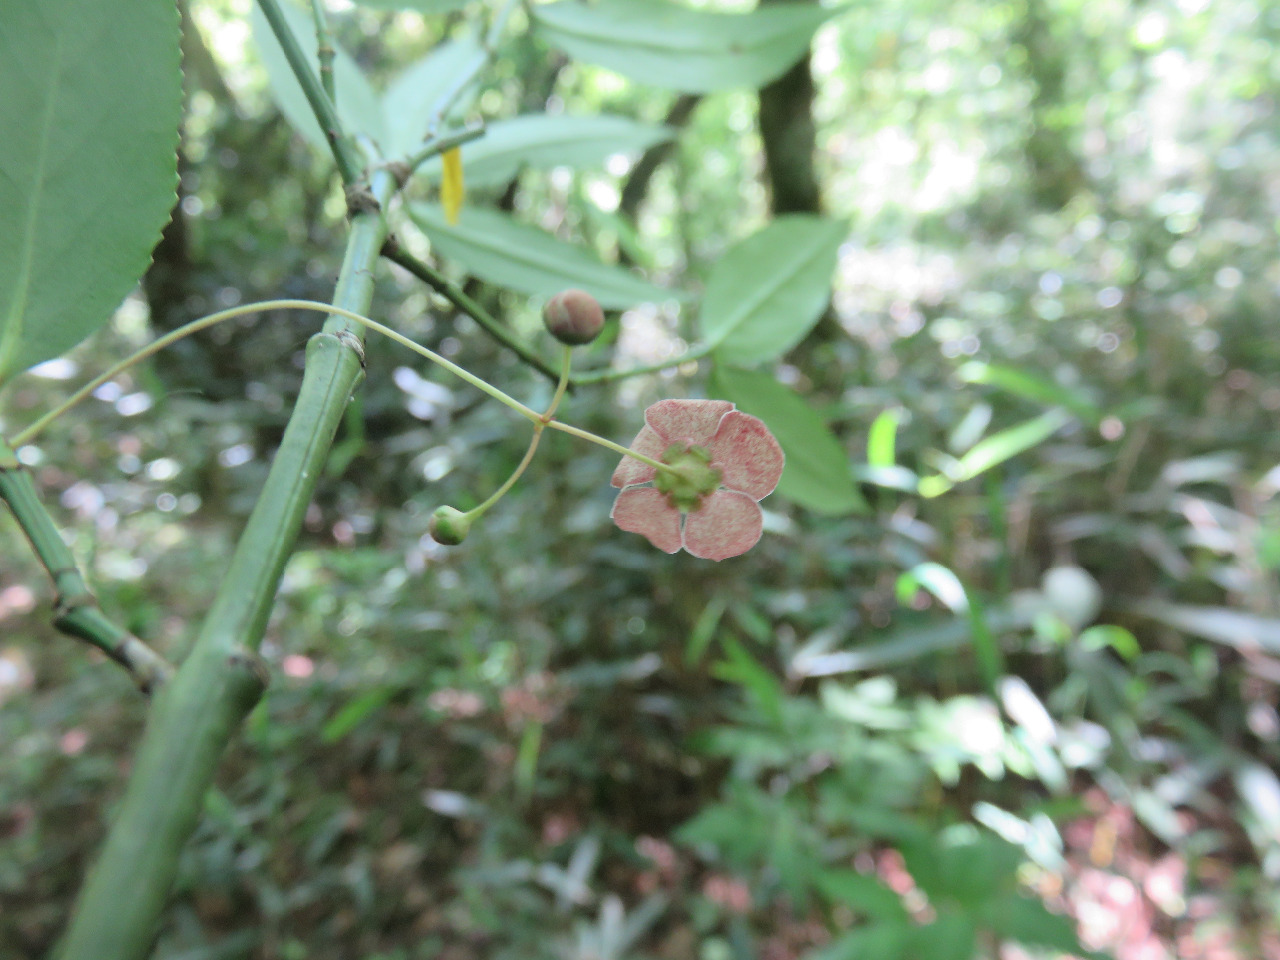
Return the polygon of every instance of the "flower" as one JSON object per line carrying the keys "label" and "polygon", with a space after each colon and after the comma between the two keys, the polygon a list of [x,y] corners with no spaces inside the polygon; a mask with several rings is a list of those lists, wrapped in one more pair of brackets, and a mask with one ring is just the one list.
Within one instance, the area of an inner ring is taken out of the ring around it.
{"label": "flower", "polygon": [[610,516],[622,530],[643,534],[652,544],[667,553],[676,553],[682,546],[694,556],[717,561],[745,553],[761,538],[763,516],[757,502],[774,490],[782,474],[785,455],[762,420],[736,410],[731,402],[716,400],[662,400],[645,411],[645,424],[630,447],[636,452],[677,469],[665,472],[632,457],[624,457],[611,478],[612,485],[621,489]]}

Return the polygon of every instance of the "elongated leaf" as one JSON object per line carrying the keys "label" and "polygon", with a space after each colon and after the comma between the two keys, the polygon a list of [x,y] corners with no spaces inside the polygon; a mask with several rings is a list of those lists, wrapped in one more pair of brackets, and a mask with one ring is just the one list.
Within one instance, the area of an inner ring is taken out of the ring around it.
{"label": "elongated leaf", "polygon": [[[252,17],[253,32],[270,82],[271,92],[281,111],[296,131],[319,149],[328,152],[328,143],[293,72],[264,15],[255,2]],[[335,44],[334,77],[337,115],[348,133],[365,133],[380,144],[386,139],[379,99],[354,60]],[[288,1],[279,3],[283,14],[302,49],[308,53],[313,70],[318,70],[316,59],[316,36],[312,17]]]}
{"label": "elongated leaf", "polygon": [[982,361],[972,361],[963,365],[956,373],[963,382],[991,385],[1046,405],[1064,407],[1086,422],[1096,425],[1102,418],[1102,413],[1083,391],[1063,386],[1026,371],[1006,366],[989,364]]}
{"label": "elongated leaf", "polygon": [[893,468],[896,464],[896,436],[902,413],[896,409],[889,409],[882,412],[873,422],[868,432],[867,451],[867,463],[871,468]]}
{"label": "elongated leaf", "polygon": [[701,335],[706,342],[716,346],[716,359],[739,366],[751,366],[774,359],[803,339],[819,319],[829,299],[831,279],[839,247],[848,230],[844,223],[807,215],[791,215],[778,218],[757,233],[735,245],[716,264],[709,277],[699,319]]}
{"label": "elongated leaf", "polygon": [[777,492],[814,512],[830,515],[841,515],[866,511],[866,506],[854,483],[846,453],[821,419],[803,399],[768,373],[739,369],[716,363],[711,382],[713,393],[736,404],[741,410],[763,420],[782,446],[787,461]]}
{"label": "elongated leaf", "polygon": [[[474,185],[489,186],[504,184],[524,166],[537,167],[567,166],[577,169],[601,166],[612,154],[639,152],[654,144],[671,138],[673,131],[668,127],[611,115],[579,116],[532,114],[499,121],[488,126],[483,137],[461,147],[468,181]],[[422,167],[423,174],[435,178],[440,176],[440,161],[434,158]]]}
{"label": "elongated leaf", "polygon": [[105,4],[92,0],[46,0],[4,4],[0,33],[0,383],[26,368],[61,354],[100,327],[139,280],[175,200],[178,125],[182,102],[177,11],[170,0],[140,0],[126,4]]}
{"label": "elongated leaf", "polygon": [[[468,63],[481,54],[482,50],[474,38],[468,37],[440,44],[425,57],[404,70],[391,84],[380,100],[387,140],[381,144],[387,157],[396,158],[407,156],[423,141],[442,99],[449,91]],[[467,109],[471,98],[464,96],[448,112],[447,117],[460,117]],[[473,180],[472,171],[468,168],[468,177]]]}
{"label": "elongated leaf", "polygon": [[1127,607],[1132,611],[1189,634],[1234,647],[1243,651],[1262,650],[1274,655],[1280,655],[1280,619],[1264,617],[1242,611],[1221,607],[1176,604],[1156,600],[1135,602]]}
{"label": "elongated leaf", "polygon": [[922,478],[919,492],[926,497],[939,496],[956,484],[966,481],[1041,443],[1072,419],[1071,414],[1056,408],[1037,417],[1001,431],[979,442],[964,457],[960,458],[946,476],[934,476]]}
{"label": "elongated leaf", "polygon": [[428,235],[439,253],[461,264],[481,279],[529,294],[552,295],[568,287],[577,287],[590,293],[607,309],[624,309],[640,303],[682,297],[681,293],[654,286],[620,267],[602,263],[590,251],[559,240],[534,227],[517,222],[507,215],[494,210],[474,208],[463,209],[457,226],[449,225],[440,206],[431,204],[413,204],[410,215]]}
{"label": "elongated leaf", "polygon": [[576,59],[607,67],[643,84],[691,92],[709,92],[737,87],[758,88],[781,74],[803,55],[815,30],[836,11],[821,8],[816,4],[786,4],[769,6],[745,14],[722,14],[691,10],[662,0],[604,0],[591,6],[575,0],[564,1],[532,8],[538,35]]}

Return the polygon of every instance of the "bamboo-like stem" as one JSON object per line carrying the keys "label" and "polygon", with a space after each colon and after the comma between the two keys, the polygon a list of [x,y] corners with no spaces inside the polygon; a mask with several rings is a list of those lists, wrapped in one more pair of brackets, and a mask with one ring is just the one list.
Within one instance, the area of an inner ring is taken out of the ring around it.
{"label": "bamboo-like stem", "polygon": [[553,381],[558,379],[558,373],[529,347],[523,343],[482,306],[434,267],[409,253],[393,239],[389,239],[382,250],[383,256],[400,266],[425,283],[451,303],[455,307],[470,317],[491,337],[516,354],[524,362]]}
{"label": "bamboo-like stem", "polygon": [[142,641],[114,623],[103,614],[85,581],[72,554],[40,499],[32,475],[17,460],[10,448],[0,439],[0,499],[7,502],[13,515],[51,579],[55,589],[53,625],[61,632],[94,646],[128,671],[144,694],[155,690],[173,674],[172,666]]}
{"label": "bamboo-like stem", "polygon": [[341,177],[347,187],[355,186],[361,180],[363,167],[360,157],[341,125],[334,102],[326,92],[284,17],[277,0],[258,0],[259,5],[279,43],[328,141]]}
{"label": "bamboo-like stem", "polygon": [[334,75],[335,50],[321,0],[312,0],[311,4],[317,39],[317,58],[322,89],[331,102],[336,105],[336,97]]}
{"label": "bamboo-like stem", "polygon": [[570,381],[572,386],[603,383],[651,373],[656,373],[671,369],[706,356],[715,348],[710,344],[696,344],[679,357],[657,363],[621,370],[605,370],[587,371],[573,376]]}
{"label": "bamboo-like stem", "polygon": [[[142,960],[147,956],[177,868],[179,854],[194,828],[223,749],[264,688],[265,670],[256,656],[286,561],[325,464],[333,437],[350,397],[363,374],[363,354],[358,324],[346,317],[331,317],[323,331],[311,338],[299,397],[259,497],[189,656],[156,695],[129,782],[99,858],[87,877],[60,953],[61,960]],[[333,305],[356,314],[367,312],[373,293],[373,269],[388,229],[382,211],[396,186],[391,174],[378,170],[369,184],[378,207],[356,211]]]}

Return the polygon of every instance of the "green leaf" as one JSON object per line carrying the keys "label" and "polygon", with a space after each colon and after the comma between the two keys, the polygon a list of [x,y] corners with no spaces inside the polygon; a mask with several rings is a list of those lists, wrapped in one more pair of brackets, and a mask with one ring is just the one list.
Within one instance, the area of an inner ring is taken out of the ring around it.
{"label": "green leaf", "polygon": [[896,436],[898,427],[901,421],[902,411],[897,409],[887,409],[877,416],[869,429],[867,447],[867,464],[874,468],[893,468],[896,464]]}
{"label": "green leaf", "polygon": [[638,303],[680,298],[684,294],[652,285],[620,267],[602,263],[588,250],[565,243],[534,227],[518,222],[497,210],[465,208],[457,225],[447,225],[441,207],[433,204],[413,204],[410,211],[415,222],[427,233],[436,249],[447,258],[455,260],[481,279],[529,294],[550,296],[568,287],[578,287],[592,294],[607,309],[625,309]]}
{"label": "green leaf", "polygon": [[[1076,955],[1085,954],[1075,933],[1075,926],[1070,918],[1052,913],[1040,901],[1016,895],[1003,898],[993,903],[988,911],[987,925],[1002,939],[1013,940],[1025,946],[1041,947]],[[1089,952],[1088,956],[1100,956]]]}
{"label": "green leaf", "polygon": [[176,199],[176,151],[182,102],[178,16],[170,0],[145,0],[121,5],[85,0],[44,0],[38,3],[6,3],[0,33],[0,383],[22,370],[61,354],[103,325],[141,277]]}
{"label": "green leaf", "polygon": [[1264,617],[1243,611],[1222,607],[1175,604],[1158,600],[1143,600],[1126,605],[1127,610],[1155,620],[1182,632],[1218,643],[1229,645],[1246,652],[1260,649],[1274,655],[1280,654],[1280,619]]}
{"label": "green leaf", "polygon": [[953,486],[971,479],[1041,443],[1072,419],[1071,415],[1060,409],[1053,409],[1038,417],[1001,431],[981,441],[962,457],[947,474],[922,478],[919,491],[922,496],[933,497],[944,493]]}
{"label": "green leaf", "polygon": [[965,589],[958,577],[951,569],[935,562],[924,562],[901,574],[896,583],[896,594],[900,603],[908,604],[918,590],[923,588],[955,613],[967,614],[969,610],[969,600]]}
{"label": "green leaf", "polygon": [[716,358],[726,363],[747,367],[773,360],[802,340],[818,321],[827,304],[839,247],[848,232],[844,223],[807,215],[791,215],[778,218],[760,231],[735,245],[716,263],[709,277],[699,317],[700,333],[705,342],[716,348]]}
{"label": "green leaf", "polygon": [[[295,76],[260,7],[255,2],[252,17],[253,32],[269,79],[271,92],[281,111],[296,131],[320,150],[328,153],[328,143]],[[382,110],[378,97],[353,59],[335,44],[334,75],[337,114],[347,133],[365,133],[380,144],[386,142]],[[286,0],[280,4],[283,15],[303,51],[308,52],[313,71],[318,71],[316,59],[317,43],[313,18]]]}
{"label": "green leaf", "polygon": [[364,720],[387,704],[399,690],[393,685],[369,690],[355,697],[339,710],[321,729],[321,740],[325,743],[333,743],[347,735]]}
{"label": "green leaf", "polygon": [[780,75],[805,53],[814,30],[837,11],[806,3],[769,6],[743,14],[725,14],[691,10],[662,0],[604,0],[592,5],[570,0],[532,8],[538,35],[579,61],[601,65],[646,85],[691,92],[709,92],[737,87],[759,88]]}
{"label": "green leaf", "polygon": [[836,515],[864,512],[867,508],[853,480],[847,454],[817,414],[801,397],[767,373],[737,369],[717,362],[713,370],[710,388],[714,394],[735,403],[741,410],[763,420],[778,440],[787,459],[777,492],[802,506],[821,514]]}
{"label": "green leaf", "polygon": [[[467,64],[483,52],[476,40],[468,37],[439,44],[429,54],[400,73],[380,99],[386,140],[381,142],[385,155],[391,158],[406,157],[422,143],[441,99],[449,90]],[[449,118],[465,114],[468,104],[465,96],[449,110]],[[466,169],[467,181],[474,180],[471,169]],[[440,166],[440,160],[435,157],[436,171]]]}
{"label": "green leaf", "polygon": [[1096,426],[1102,420],[1102,413],[1082,390],[1069,388],[1022,370],[1011,367],[989,364],[982,361],[972,361],[965,364],[957,371],[957,375],[963,382],[990,385],[1048,406],[1063,406],[1082,420]]}
{"label": "green leaf", "polygon": [[816,878],[816,886],[823,896],[834,905],[847,905],[862,915],[899,923],[906,922],[909,918],[900,896],[873,875],[859,873],[850,869],[823,870]]}
{"label": "green leaf", "polygon": [[[487,127],[483,137],[461,147],[467,183],[477,186],[503,185],[524,167],[568,166],[577,169],[601,166],[612,154],[637,153],[672,136],[671,128],[611,115],[579,116],[530,114],[496,122]],[[421,168],[424,175],[438,180],[441,166],[438,158],[434,158]]]}

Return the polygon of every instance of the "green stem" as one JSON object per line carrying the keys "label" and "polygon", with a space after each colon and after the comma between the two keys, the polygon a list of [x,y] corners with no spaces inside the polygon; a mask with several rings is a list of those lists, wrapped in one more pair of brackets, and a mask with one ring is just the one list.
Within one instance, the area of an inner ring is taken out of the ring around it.
{"label": "green stem", "polygon": [[225,321],[249,314],[276,309],[300,309],[326,313],[352,322],[355,326],[343,332],[367,328],[383,335],[436,363],[534,422],[542,419],[538,413],[497,388],[438,354],[380,323],[349,310],[316,301],[282,299],[242,305],[214,313],[186,324],[161,337],[111,367],[88,382],[60,404],[14,436],[10,442],[15,447],[31,442],[59,417],[90,395],[99,387],[125,370],[185,337]]}
{"label": "green stem", "polygon": [[661,372],[704,357],[714,349],[714,344],[699,344],[692,347],[679,357],[653,364],[622,370],[610,370],[588,371],[574,376],[571,381],[574,386],[607,382],[645,374]]}
{"label": "green stem", "polygon": [[448,150],[480,138],[486,133],[486,126],[482,123],[476,123],[435,138],[425,143],[419,151],[411,155],[405,162],[411,172],[415,170],[427,160]]}
{"label": "green stem", "polygon": [[363,164],[343,129],[332,100],[311,68],[306,55],[299,45],[276,0],[258,0],[259,5],[270,26],[328,141],[344,185],[351,187],[361,180]]}
{"label": "green stem", "polygon": [[506,494],[517,481],[531,462],[540,442],[545,426],[551,422],[555,412],[564,397],[571,369],[572,357],[572,347],[565,346],[563,352],[562,369],[555,393],[547,408],[540,417],[540,422],[534,424],[534,431],[524,457],[503,485],[485,501],[465,514],[465,519],[469,523],[480,517]]}
{"label": "green stem", "polygon": [[559,421],[551,420],[546,426],[596,444],[623,456],[630,457],[664,472],[678,475],[679,471],[673,467],[592,433]]}
{"label": "green stem", "polygon": [[324,467],[335,432],[352,393],[363,376],[363,351],[351,316],[367,311],[372,297],[373,269],[388,228],[381,212],[395,187],[393,178],[379,170],[369,184],[377,205],[353,214],[347,252],[335,292],[334,307],[341,312],[308,342],[307,361],[298,399],[259,497],[190,653],[171,680],[156,694],[126,790],[97,862],[88,875],[59,955],[64,960],[142,960],[150,953],[182,849],[194,829],[222,753],[264,687],[266,672],[255,652],[261,642],[283,570]]}
{"label": "green stem", "polygon": [[330,101],[336,104],[336,97],[334,81],[334,68],[335,50],[322,5],[321,0],[312,0],[311,4],[317,39],[317,57],[322,88]]}
{"label": "green stem", "polygon": [[139,639],[109,620],[100,610],[78,567],[74,557],[39,498],[33,478],[14,456],[11,449],[0,439],[0,499],[5,500],[55,587],[54,625],[59,631],[91,644],[128,671],[144,693],[157,688],[174,673],[170,664]]}
{"label": "green stem", "polygon": [[556,371],[542,360],[527,346],[510,333],[506,327],[479,304],[432,266],[419,260],[394,241],[390,241],[384,246],[383,256],[400,266],[428,285],[447,300],[455,307],[475,320],[487,334],[519,356],[524,362],[552,380],[557,377]]}

